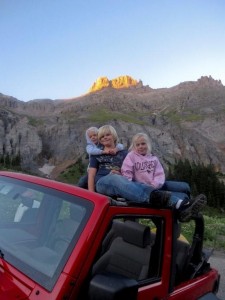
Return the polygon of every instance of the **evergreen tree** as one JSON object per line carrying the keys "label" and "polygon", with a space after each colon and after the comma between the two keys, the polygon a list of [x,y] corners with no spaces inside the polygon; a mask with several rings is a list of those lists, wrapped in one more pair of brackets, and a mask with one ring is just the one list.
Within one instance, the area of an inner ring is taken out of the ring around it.
{"label": "evergreen tree", "polygon": [[187,160],[179,160],[174,165],[169,167],[168,178],[174,180],[181,181],[185,181],[189,183],[192,191],[192,195],[196,195],[202,193],[206,195],[208,200],[208,205],[212,207],[221,208],[225,208],[225,184],[219,179],[217,174],[214,170],[214,166],[212,165],[205,166],[202,164],[191,163]]}
{"label": "evergreen tree", "polygon": [[10,167],[11,163],[10,157],[8,153],[7,154],[5,157],[5,163],[4,161],[5,167]]}

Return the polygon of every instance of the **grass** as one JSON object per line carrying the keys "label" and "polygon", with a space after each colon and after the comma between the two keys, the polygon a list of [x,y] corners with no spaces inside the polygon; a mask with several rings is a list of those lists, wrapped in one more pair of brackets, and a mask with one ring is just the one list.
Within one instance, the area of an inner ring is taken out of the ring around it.
{"label": "grass", "polygon": [[28,124],[34,127],[39,127],[37,126],[43,125],[43,121],[37,118],[32,117],[28,116],[27,115],[28,120]]}
{"label": "grass", "polygon": [[[129,112],[129,114],[124,113],[120,112],[112,111],[103,108],[95,111],[87,112],[86,113],[86,117],[85,117],[88,122],[102,124],[107,123],[113,120],[136,124],[141,125],[147,125],[147,123],[141,119],[145,116],[149,115],[149,113]],[[73,113],[75,112],[70,111],[65,113],[65,121],[66,119],[69,124],[73,124],[78,121],[76,120],[81,117]]]}
{"label": "grass", "polygon": [[222,217],[213,216],[215,217],[204,216],[205,222],[205,245],[219,250],[224,250],[225,248],[225,217],[221,218]]}
{"label": "grass", "polygon": [[108,111],[104,109],[101,110],[96,112],[93,112],[89,118],[91,122],[95,122],[106,123],[111,120],[123,121],[129,123],[137,124],[141,125],[145,125],[146,123],[138,118],[142,115],[139,113],[131,113],[127,114],[116,112]]}
{"label": "grass", "polygon": [[191,113],[187,114],[183,114],[179,113],[176,111],[171,111],[164,114],[173,122],[176,123],[180,123],[185,121],[187,122],[191,122],[200,121],[204,118],[200,115]]}
{"label": "grass", "polygon": [[[221,250],[224,251],[225,247],[225,216],[224,212],[223,214],[217,210],[210,207],[206,207],[206,208],[203,212],[205,226],[204,239],[204,247],[207,248],[213,248],[217,250]],[[191,222],[185,223],[182,224],[182,234],[186,237],[188,241],[190,241],[193,234],[194,227],[194,223],[192,220]]]}

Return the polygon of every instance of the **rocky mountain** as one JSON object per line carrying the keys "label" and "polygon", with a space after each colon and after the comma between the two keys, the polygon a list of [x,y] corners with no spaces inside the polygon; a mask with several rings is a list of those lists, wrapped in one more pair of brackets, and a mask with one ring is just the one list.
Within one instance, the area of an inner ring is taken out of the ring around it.
{"label": "rocky mountain", "polygon": [[138,81],[127,75],[123,76],[120,76],[114,79],[110,80],[106,77],[100,77],[96,80],[90,89],[89,92],[93,92],[104,89],[105,88],[111,87],[116,89],[125,88],[135,87],[140,86],[138,87],[143,87],[143,85],[141,81],[138,82]]}
{"label": "rocky mountain", "polygon": [[88,93],[84,96],[66,100],[54,100],[46,99],[24,102],[12,97],[0,94],[0,157],[8,154],[12,156],[20,154],[23,169],[42,176],[43,167],[47,162],[51,167],[53,177],[75,162],[80,157],[84,156],[86,143],[84,135],[86,129],[91,126],[99,127],[105,124],[110,124],[116,128],[121,142],[127,147],[130,143],[132,136],[138,132],[146,132],[151,137],[153,149],[165,167],[179,159],[185,159],[206,164],[213,164],[217,171],[225,173],[225,88],[221,82],[210,77],[202,77],[196,81],[184,82],[170,88],[153,89],[148,86],[143,86],[142,81],[137,81],[128,76],[122,76],[117,79],[109,80],[105,77],[96,81]]}

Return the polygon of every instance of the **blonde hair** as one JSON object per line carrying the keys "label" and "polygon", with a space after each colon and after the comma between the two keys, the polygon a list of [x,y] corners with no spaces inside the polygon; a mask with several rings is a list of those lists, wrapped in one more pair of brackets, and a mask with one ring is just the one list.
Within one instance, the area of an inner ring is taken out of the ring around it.
{"label": "blonde hair", "polygon": [[116,130],[110,125],[105,125],[101,127],[100,127],[98,131],[98,138],[99,142],[100,140],[104,135],[109,133],[112,134],[115,144],[117,144],[118,138],[118,136]]}
{"label": "blonde hair", "polygon": [[139,138],[143,138],[145,141],[147,145],[148,151],[150,154],[152,150],[151,142],[147,134],[143,133],[138,133],[133,136],[131,144],[129,148],[129,151],[134,150],[136,149],[136,145],[137,141]]}
{"label": "blonde hair", "polygon": [[91,127],[87,129],[86,132],[88,134],[91,132],[95,132],[93,133],[98,134],[98,128],[96,127]]}

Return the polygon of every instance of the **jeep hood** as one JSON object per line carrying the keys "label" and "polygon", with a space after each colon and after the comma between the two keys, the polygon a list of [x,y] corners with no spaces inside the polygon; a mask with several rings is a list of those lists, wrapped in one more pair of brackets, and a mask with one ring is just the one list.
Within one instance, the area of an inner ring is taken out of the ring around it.
{"label": "jeep hood", "polygon": [[0,299],[8,299],[6,300],[15,299],[21,300],[24,299],[28,299],[29,296],[32,290],[32,288],[26,285],[14,276],[12,274],[1,267],[0,268]]}

